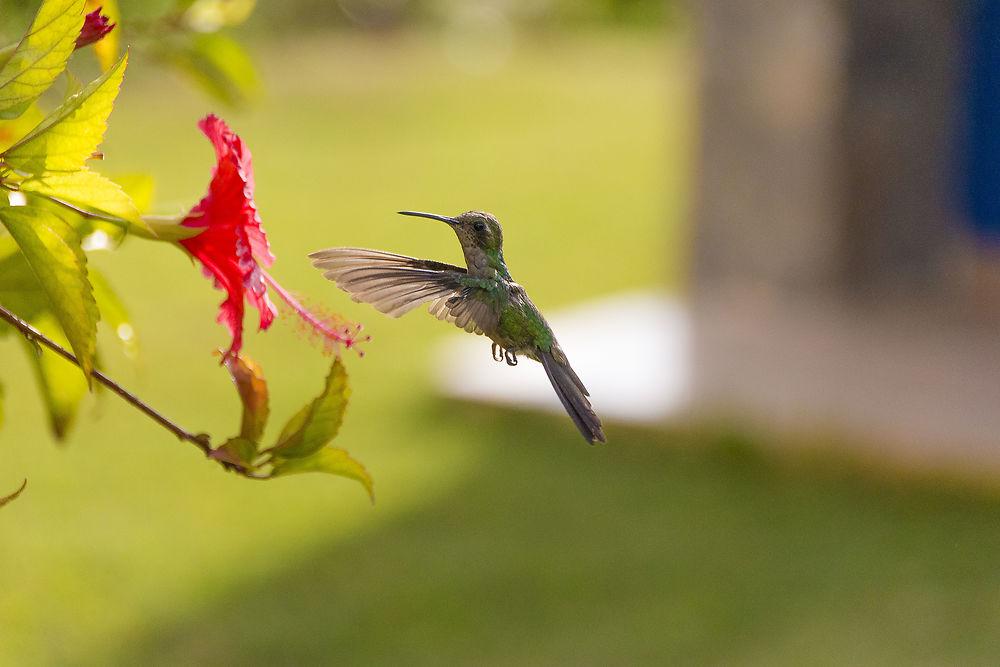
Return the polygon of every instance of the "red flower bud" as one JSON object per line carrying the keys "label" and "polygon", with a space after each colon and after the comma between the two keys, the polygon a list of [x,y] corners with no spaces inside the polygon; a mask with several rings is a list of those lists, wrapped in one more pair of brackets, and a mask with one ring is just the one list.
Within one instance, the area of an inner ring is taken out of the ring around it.
{"label": "red flower bud", "polygon": [[78,36],[75,45],[77,49],[90,45],[100,40],[112,30],[116,24],[112,24],[107,16],[101,14],[102,7],[98,7],[97,9],[85,15],[84,23]]}

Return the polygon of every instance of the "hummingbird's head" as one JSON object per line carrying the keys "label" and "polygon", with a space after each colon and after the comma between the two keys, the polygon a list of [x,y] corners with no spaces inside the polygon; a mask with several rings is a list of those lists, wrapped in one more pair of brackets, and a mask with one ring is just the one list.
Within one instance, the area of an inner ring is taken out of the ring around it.
{"label": "hummingbird's head", "polygon": [[428,218],[442,221],[450,225],[454,230],[464,248],[478,248],[484,251],[496,253],[502,251],[503,236],[499,221],[491,214],[479,211],[469,211],[454,217],[450,217],[433,214],[410,211],[400,211],[399,214]]}
{"label": "hummingbird's head", "polygon": [[498,252],[502,250],[503,238],[502,230],[498,221],[494,216],[488,213],[479,211],[469,211],[454,218],[455,222],[452,226],[464,248],[467,244],[487,251]]}
{"label": "hummingbird's head", "polygon": [[452,227],[458,237],[463,249],[468,267],[473,272],[494,269],[506,275],[507,271],[503,261],[502,251],[503,237],[502,230],[496,217],[488,213],[479,211],[469,211],[454,217],[411,211],[399,211],[400,214],[427,218],[442,221]]}

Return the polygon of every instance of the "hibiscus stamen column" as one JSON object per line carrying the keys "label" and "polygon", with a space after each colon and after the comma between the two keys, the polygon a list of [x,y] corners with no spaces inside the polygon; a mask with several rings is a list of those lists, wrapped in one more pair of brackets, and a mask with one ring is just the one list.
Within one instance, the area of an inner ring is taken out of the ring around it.
{"label": "hibiscus stamen column", "polygon": [[[362,329],[362,325],[358,323],[336,323],[336,318],[332,321],[325,321],[303,306],[295,296],[279,284],[270,274],[262,270],[261,272],[265,281],[292,310],[308,327],[324,339],[324,347],[328,350],[337,344],[343,345],[345,349],[350,349],[360,342],[367,342],[371,337],[365,336],[359,339],[358,335]],[[359,356],[364,356],[364,351],[358,350]]]}

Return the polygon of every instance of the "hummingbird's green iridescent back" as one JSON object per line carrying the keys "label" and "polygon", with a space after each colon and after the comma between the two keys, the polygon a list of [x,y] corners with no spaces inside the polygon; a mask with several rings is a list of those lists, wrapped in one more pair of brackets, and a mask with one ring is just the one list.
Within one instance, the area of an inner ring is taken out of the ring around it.
{"label": "hummingbird's green iridescent back", "polygon": [[391,317],[398,317],[424,303],[429,303],[429,312],[472,333],[485,334],[493,341],[494,358],[516,366],[518,354],[541,362],[562,404],[588,442],[605,442],[603,428],[588,399],[589,393],[569,364],[551,329],[522,286],[514,282],[503,258],[503,234],[499,222],[488,212],[470,211],[454,217],[401,210],[401,214],[440,220],[453,228],[462,246],[467,268],[374,250],[355,248],[332,248],[311,253],[313,264],[357,301],[368,303]]}

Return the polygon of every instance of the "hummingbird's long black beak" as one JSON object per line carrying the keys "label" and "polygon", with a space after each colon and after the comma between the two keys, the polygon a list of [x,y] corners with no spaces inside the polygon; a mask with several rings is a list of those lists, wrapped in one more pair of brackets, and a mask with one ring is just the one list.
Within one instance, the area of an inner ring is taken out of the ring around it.
{"label": "hummingbird's long black beak", "polygon": [[452,225],[459,224],[459,221],[454,218],[429,213],[410,211],[400,211],[397,213],[404,215],[427,218],[441,221]]}

